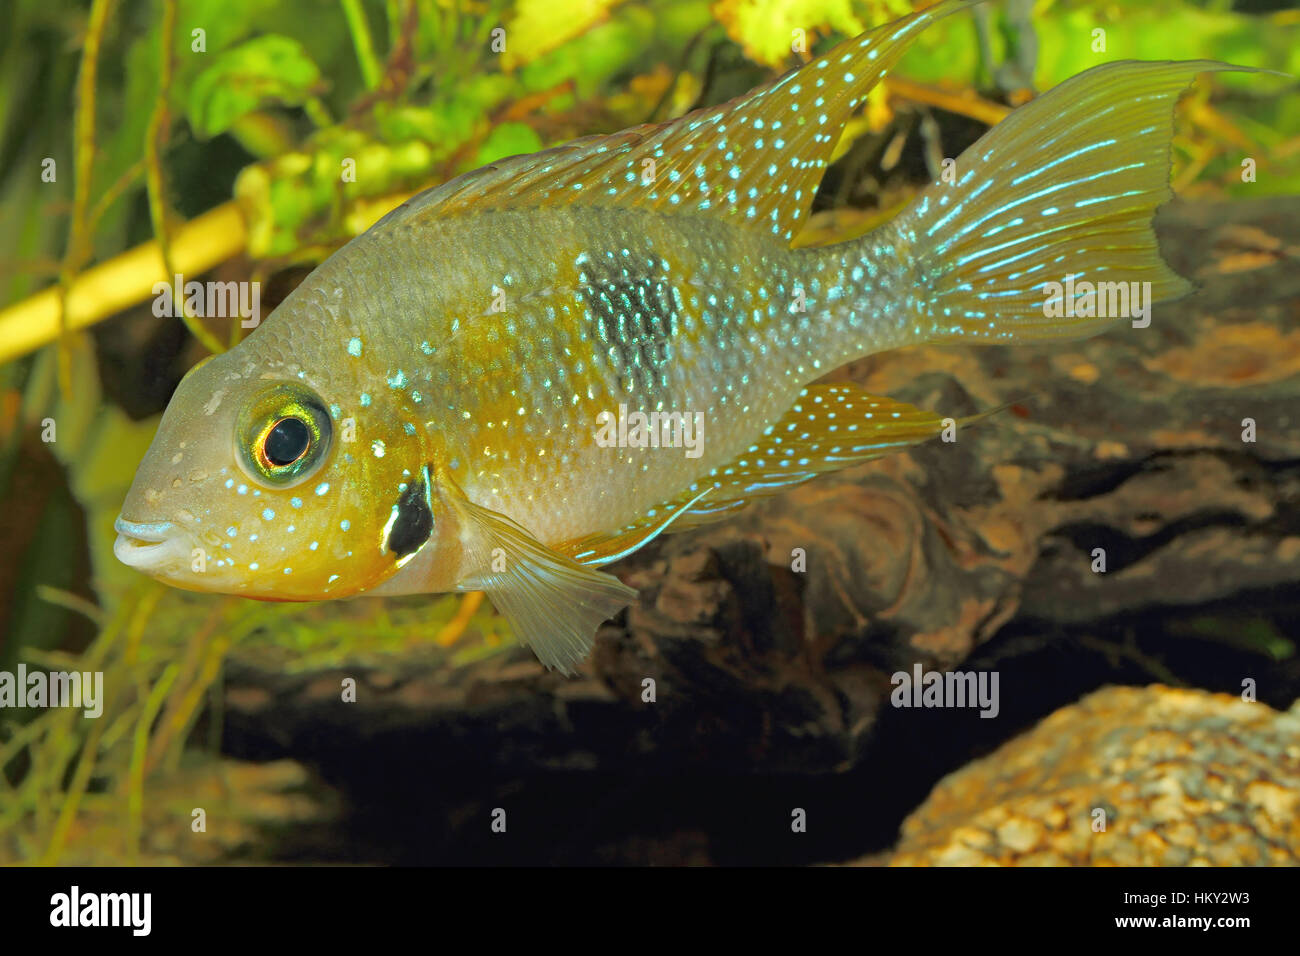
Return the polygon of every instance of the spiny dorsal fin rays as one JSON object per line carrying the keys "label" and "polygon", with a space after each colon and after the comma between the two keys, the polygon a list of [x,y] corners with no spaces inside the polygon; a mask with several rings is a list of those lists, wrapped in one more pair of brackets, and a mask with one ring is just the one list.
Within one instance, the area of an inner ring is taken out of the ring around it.
{"label": "spiny dorsal fin rays", "polygon": [[389,214],[386,220],[406,218],[426,209],[443,217],[491,208],[523,208],[552,205],[614,205],[730,217],[740,226],[771,232],[788,243],[809,211],[816,188],[849,115],[926,26],[981,0],[947,0],[837,45],[831,52],[742,97],[664,124],[639,126],[610,136],[589,137],[540,153],[505,159],[428,191]]}
{"label": "spiny dorsal fin rays", "polygon": [[659,127],[651,123],[607,135],[592,135],[534,153],[506,157],[488,165],[469,171],[414,196],[393,209],[378,221],[372,229],[413,219],[426,212],[445,217],[491,208],[521,208],[543,205],[529,195],[538,192],[538,182],[578,164],[589,164],[595,157],[626,152]]}

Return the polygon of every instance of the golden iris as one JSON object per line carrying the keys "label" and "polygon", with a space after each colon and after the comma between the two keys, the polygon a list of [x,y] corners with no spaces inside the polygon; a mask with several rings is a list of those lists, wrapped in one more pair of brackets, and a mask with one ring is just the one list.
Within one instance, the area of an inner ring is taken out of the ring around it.
{"label": "golden iris", "polygon": [[286,487],[310,477],[324,460],[330,444],[331,426],[329,415],[319,397],[304,387],[291,382],[276,386],[247,405],[240,416],[237,433],[241,461],[252,476],[281,487]]}

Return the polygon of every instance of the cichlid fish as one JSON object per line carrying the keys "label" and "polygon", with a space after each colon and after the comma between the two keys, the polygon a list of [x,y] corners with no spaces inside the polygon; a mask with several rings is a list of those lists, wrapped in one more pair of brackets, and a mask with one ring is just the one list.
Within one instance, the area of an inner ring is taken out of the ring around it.
{"label": "cichlid fish", "polygon": [[[870,353],[918,343],[1010,343],[1092,335],[1122,318],[1076,302],[1088,283],[1148,283],[1148,302],[1180,296],[1190,287],[1160,259],[1150,217],[1167,198],[1173,104],[1198,72],[1233,68],[1216,62],[1113,62],[1091,69],[1019,108],[956,160],[954,182],[934,182],[896,219],[861,238],[822,248],[791,249],[844,122],[925,26],[970,4],[951,0],[881,27],[732,102],[683,117],[496,163],[418,195],[324,261],[244,343],[195,367],[180,384],[122,507],[114,553],[125,563],[178,587],[281,601],[482,589],[544,663],[568,673],[586,657],[600,623],[635,599],[637,593],[598,567],[633,552],[670,527],[678,531],[730,515],[750,501],[940,434],[942,417],[847,384],[811,384],[836,367]],[[1073,298],[1053,309],[1045,289],[1069,279]]]}

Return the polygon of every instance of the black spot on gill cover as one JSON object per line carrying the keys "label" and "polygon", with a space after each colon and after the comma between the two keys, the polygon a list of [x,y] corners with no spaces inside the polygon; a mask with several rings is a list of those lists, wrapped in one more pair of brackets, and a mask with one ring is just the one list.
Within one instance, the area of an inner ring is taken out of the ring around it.
{"label": "black spot on gill cover", "polygon": [[396,503],[396,516],[391,525],[386,543],[386,550],[392,553],[399,559],[408,556],[422,547],[432,534],[434,523],[428,492],[428,472],[425,468],[418,481],[412,482]]}

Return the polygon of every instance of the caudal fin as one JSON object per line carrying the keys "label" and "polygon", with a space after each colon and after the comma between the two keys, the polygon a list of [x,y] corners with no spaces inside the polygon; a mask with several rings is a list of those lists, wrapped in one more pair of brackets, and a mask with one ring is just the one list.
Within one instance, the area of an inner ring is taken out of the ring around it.
{"label": "caudal fin", "polygon": [[[1015,342],[1088,336],[1136,312],[1129,290],[1145,296],[1144,305],[1185,295],[1192,286],[1169,268],[1160,256],[1151,221],[1155,210],[1173,195],[1169,185],[1173,106],[1198,72],[1244,69],[1212,61],[1160,62],[1116,61],[1086,71],[1015,111],[956,160],[955,181],[934,183],[888,227],[896,246],[909,251],[911,272],[925,318],[921,327],[929,342]],[[1088,294],[1100,282],[1109,294]]]}

